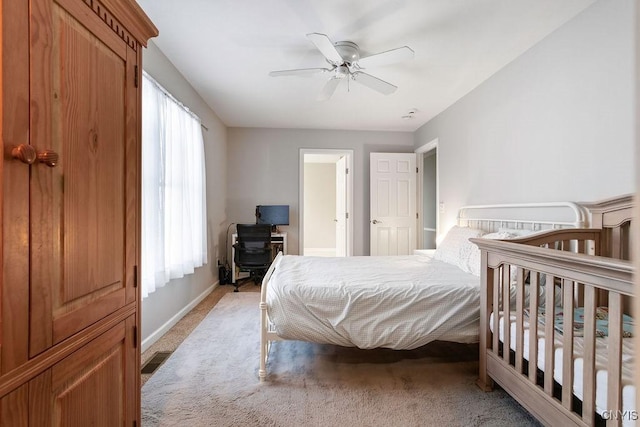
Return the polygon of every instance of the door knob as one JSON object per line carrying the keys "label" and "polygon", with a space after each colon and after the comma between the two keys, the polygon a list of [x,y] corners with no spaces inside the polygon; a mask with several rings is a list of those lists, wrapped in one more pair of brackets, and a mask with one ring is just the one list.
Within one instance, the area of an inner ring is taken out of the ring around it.
{"label": "door knob", "polygon": [[372,222],[374,225],[380,223],[382,223],[382,221],[379,221],[375,219],[373,220],[372,221]]}
{"label": "door knob", "polygon": [[20,145],[12,149],[12,157],[26,164],[32,165],[37,161],[41,162],[50,167],[56,166],[59,160],[59,155],[55,152],[51,150],[45,150],[41,152],[37,152],[34,147],[28,144],[20,144]]}

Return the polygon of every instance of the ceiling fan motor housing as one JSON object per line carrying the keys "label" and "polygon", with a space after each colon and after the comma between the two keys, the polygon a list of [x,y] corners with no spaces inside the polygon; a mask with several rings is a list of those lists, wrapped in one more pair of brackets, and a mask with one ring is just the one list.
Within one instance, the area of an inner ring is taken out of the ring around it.
{"label": "ceiling fan motor housing", "polygon": [[[350,41],[339,41],[334,44],[336,49],[346,64],[350,65],[356,62],[360,59],[359,48],[357,44]],[[337,65],[342,65],[340,64],[334,64]]]}

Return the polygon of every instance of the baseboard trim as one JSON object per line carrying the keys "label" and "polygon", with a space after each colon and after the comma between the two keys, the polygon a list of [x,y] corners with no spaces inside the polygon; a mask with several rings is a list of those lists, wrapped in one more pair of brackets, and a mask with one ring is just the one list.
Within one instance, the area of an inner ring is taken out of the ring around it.
{"label": "baseboard trim", "polygon": [[215,283],[206,289],[186,306],[145,339],[141,343],[141,352],[144,352],[162,337],[167,332],[174,326],[190,311],[194,308],[212,292],[215,288],[219,286],[219,282],[217,280]]}

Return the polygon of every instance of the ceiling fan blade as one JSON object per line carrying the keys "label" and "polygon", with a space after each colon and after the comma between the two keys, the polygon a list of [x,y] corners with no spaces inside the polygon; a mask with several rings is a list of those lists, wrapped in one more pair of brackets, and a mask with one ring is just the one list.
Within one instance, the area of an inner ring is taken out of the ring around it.
{"label": "ceiling fan blade", "polygon": [[319,33],[308,33],[307,37],[317,48],[325,57],[331,64],[339,65],[345,62],[327,35]]}
{"label": "ceiling fan blade", "polygon": [[365,68],[372,67],[391,64],[411,59],[414,57],[414,51],[410,48],[406,46],[401,47],[362,58],[358,61],[358,67]]}
{"label": "ceiling fan blade", "polygon": [[398,88],[391,84],[369,74],[362,72],[358,71],[353,73],[352,72],[353,79],[357,82],[374,90],[385,95],[388,95],[394,92]]}
{"label": "ceiling fan blade", "polygon": [[338,85],[342,79],[335,77],[333,77],[327,81],[317,98],[320,101],[324,101],[328,100],[332,96],[336,89]]}
{"label": "ceiling fan blade", "polygon": [[268,75],[274,77],[283,76],[306,76],[326,72],[331,70],[327,68],[310,68],[306,69],[295,69],[285,70],[271,71]]}

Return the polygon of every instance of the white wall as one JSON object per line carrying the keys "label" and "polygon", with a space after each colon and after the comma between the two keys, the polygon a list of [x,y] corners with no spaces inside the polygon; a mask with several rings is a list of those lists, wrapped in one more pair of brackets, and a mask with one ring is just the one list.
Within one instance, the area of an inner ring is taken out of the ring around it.
{"label": "white wall", "polygon": [[254,211],[256,204],[290,204],[290,226],[279,227],[284,231],[288,231],[288,249],[290,254],[298,254],[299,152],[300,148],[347,149],[354,149],[354,213],[354,255],[369,255],[369,152],[413,152],[413,133],[401,132],[370,132],[326,130],[282,129],[248,128],[228,128],[228,136],[227,217],[230,222],[255,222]]}
{"label": "white wall", "polygon": [[333,248],[335,255],[336,239],[336,224],[334,220],[336,213],[336,163],[304,163],[304,170],[304,232],[304,248]]}
{"label": "white wall", "polygon": [[151,294],[142,301],[142,330],[143,350],[147,347],[182,316],[212,289],[218,278],[216,261],[221,250],[221,237],[224,233],[221,223],[225,220],[227,136],[226,127],[195,91],[174,66],[154,44],[150,43],[143,53],[143,67],[153,78],[199,117],[208,130],[203,132],[204,140],[207,182],[208,264],[196,270],[194,274],[170,282],[164,287]]}
{"label": "white wall", "polygon": [[445,203],[445,213],[441,216],[440,231],[445,231],[454,223],[458,207],[467,204],[559,200],[594,201],[635,191],[634,178],[634,80],[636,75],[634,41],[634,0],[601,0],[543,40],[445,111],[415,132],[416,148],[438,137],[440,201]]}

